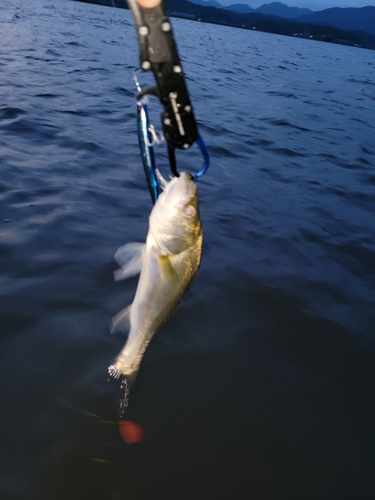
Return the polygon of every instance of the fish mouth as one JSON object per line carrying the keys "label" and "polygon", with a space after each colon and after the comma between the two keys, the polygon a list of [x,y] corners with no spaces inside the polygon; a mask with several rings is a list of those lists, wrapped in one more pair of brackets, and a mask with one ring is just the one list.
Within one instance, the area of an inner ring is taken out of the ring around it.
{"label": "fish mouth", "polygon": [[197,190],[196,184],[193,177],[189,172],[185,171],[180,173],[180,175],[178,179],[178,189],[182,189],[180,190],[185,194],[189,196],[194,196]]}
{"label": "fish mouth", "polygon": [[181,171],[180,177],[185,178],[188,180],[194,180],[194,178],[189,172],[185,171],[183,171],[182,173]]}
{"label": "fish mouth", "polygon": [[166,200],[180,200],[181,203],[189,202],[190,199],[196,196],[197,192],[197,187],[193,177],[189,172],[183,171],[185,172],[181,172],[179,177],[175,177],[168,183],[164,192],[163,198]]}

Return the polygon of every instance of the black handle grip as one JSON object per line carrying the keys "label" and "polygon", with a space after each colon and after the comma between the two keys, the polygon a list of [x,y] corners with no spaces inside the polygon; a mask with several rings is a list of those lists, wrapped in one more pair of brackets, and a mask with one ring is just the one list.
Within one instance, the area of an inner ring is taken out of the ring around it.
{"label": "black handle grip", "polygon": [[[171,25],[163,3],[152,9],[141,8],[135,0],[127,0],[132,11],[137,29],[138,40],[140,49],[140,61],[142,69],[153,71],[157,86],[157,94],[164,108],[162,115],[162,125],[165,138],[169,146],[173,148],[188,149],[199,137],[198,130],[188,92]],[[155,93],[154,88],[141,93]]]}

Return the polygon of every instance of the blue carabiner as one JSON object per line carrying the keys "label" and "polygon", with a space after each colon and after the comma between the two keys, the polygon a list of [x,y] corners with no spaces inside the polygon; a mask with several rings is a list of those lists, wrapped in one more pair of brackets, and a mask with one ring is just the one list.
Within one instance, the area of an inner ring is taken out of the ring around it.
{"label": "blue carabiner", "polygon": [[[154,205],[162,189],[157,175],[153,148],[153,144],[159,141],[152,126],[150,125],[147,107],[147,97],[144,96],[135,74],[134,79],[138,90],[137,103],[137,125],[139,144],[142,161],[149,189]],[[192,174],[195,181],[205,174],[210,165],[210,157],[206,146],[201,136],[198,134],[198,139],[195,141],[198,146],[203,157],[203,161],[202,168],[197,172]],[[175,149],[168,143],[168,153],[171,170],[174,176],[179,176],[176,163]]]}
{"label": "blue carabiner", "polygon": [[[195,181],[197,181],[207,170],[209,168],[210,160],[209,154],[205,144],[201,136],[198,136],[198,138],[195,142],[198,146],[203,156],[204,161],[201,170],[194,174],[193,175]],[[179,175],[177,168],[175,152],[175,148],[168,144],[168,154],[170,166],[173,175],[178,177]]]}
{"label": "blue carabiner", "polygon": [[199,136],[196,142],[202,154],[204,160],[203,163],[201,170],[193,175],[194,176],[194,180],[197,181],[200,177],[204,175],[209,167],[210,163],[210,159],[208,151],[204,142],[201,136]]}

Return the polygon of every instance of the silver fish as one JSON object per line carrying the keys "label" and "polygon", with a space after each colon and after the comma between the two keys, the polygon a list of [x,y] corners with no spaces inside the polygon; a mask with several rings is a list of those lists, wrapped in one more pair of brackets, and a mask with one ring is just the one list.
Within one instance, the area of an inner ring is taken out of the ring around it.
{"label": "silver fish", "polygon": [[156,332],[171,315],[178,306],[182,297],[192,282],[198,270],[201,259],[203,236],[199,212],[198,193],[196,184],[189,172],[182,172],[179,177],[175,177],[168,183],[164,182],[164,190],[160,195],[149,217],[149,229],[145,243],[130,243],[118,248],[114,258],[121,267],[115,273],[115,281],[121,280],[140,273],[140,277],[133,303],[113,317],[110,331],[130,331],[124,347],[108,370],[111,376],[119,378],[121,374],[130,378],[138,372],[145,350]]}

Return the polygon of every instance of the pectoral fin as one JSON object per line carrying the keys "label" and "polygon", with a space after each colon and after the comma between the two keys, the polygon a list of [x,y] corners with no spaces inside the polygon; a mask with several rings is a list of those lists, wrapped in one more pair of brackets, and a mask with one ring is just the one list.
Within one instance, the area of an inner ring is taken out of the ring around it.
{"label": "pectoral fin", "polygon": [[131,305],[128,306],[115,315],[112,319],[110,327],[110,332],[113,333],[120,332],[127,333],[130,329],[130,317]]}
{"label": "pectoral fin", "polygon": [[115,281],[117,281],[125,279],[140,273],[142,265],[143,248],[146,246],[142,243],[128,243],[117,250],[114,256],[114,260],[122,267],[114,272],[114,277]]}
{"label": "pectoral fin", "polygon": [[158,256],[158,260],[160,268],[161,274],[162,279],[168,281],[177,282],[178,280],[178,276],[175,270],[172,265],[168,256]]}

